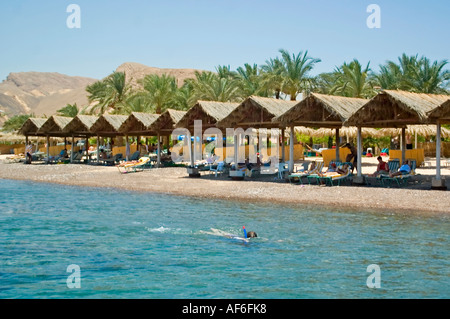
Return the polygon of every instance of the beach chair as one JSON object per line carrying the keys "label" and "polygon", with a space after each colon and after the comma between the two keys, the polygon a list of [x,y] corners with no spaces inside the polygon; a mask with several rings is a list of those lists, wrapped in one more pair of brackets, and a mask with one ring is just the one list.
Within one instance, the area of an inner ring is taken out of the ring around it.
{"label": "beach chair", "polygon": [[287,167],[287,164],[285,163],[279,163],[278,168],[278,179],[283,179],[283,176],[284,172],[288,172],[289,171]]}
{"label": "beach chair", "polygon": [[295,173],[289,175],[288,178],[290,183],[293,183],[293,181],[297,181],[298,183],[302,183],[301,178],[308,175],[310,173],[308,169],[311,162],[312,161],[304,161],[306,162],[302,163],[301,168],[296,170]]}
{"label": "beach chair", "polygon": [[133,161],[123,162],[115,166],[118,168],[119,172],[123,174],[141,171],[145,170],[144,169],[144,165],[145,165],[150,161],[150,157],[142,157],[137,161]]}
{"label": "beach chair", "polygon": [[217,174],[222,174],[224,173],[225,163],[224,161],[220,161],[222,162],[218,162],[218,164],[216,168],[213,168],[211,165],[209,172],[210,170],[210,174],[214,173],[216,178],[219,175]]}
{"label": "beach chair", "polygon": [[[340,186],[341,182],[344,181],[349,178],[351,174],[351,170],[350,165],[348,165],[347,172],[346,174],[342,174],[329,176],[317,176],[318,184],[320,181],[321,185],[323,181],[325,185],[330,184],[330,186],[336,186],[334,185]],[[337,167],[342,167],[345,165],[343,164],[339,166]]]}
{"label": "beach chair", "polygon": [[83,155],[83,153],[77,152],[73,154],[72,155],[72,163],[81,163]]}
{"label": "beach chair", "polygon": [[316,165],[316,168],[308,173],[307,173],[306,177],[307,177],[308,184],[311,184],[311,181],[315,180],[318,183],[317,177],[323,172],[324,163],[323,161],[319,161]]}
{"label": "beach chair", "polygon": [[115,165],[119,163],[123,158],[123,154],[121,153],[119,153],[117,154],[111,158],[105,159],[103,161],[104,164],[108,166],[111,165]]}
{"label": "beach chair", "polygon": [[[396,185],[400,187],[402,186],[406,186],[411,178],[415,173],[416,163],[415,159],[413,162],[409,164],[412,171],[408,174],[391,177],[389,175],[385,175],[381,176],[381,181],[383,185],[383,186],[387,186],[389,187],[395,182]],[[392,167],[397,169],[395,170],[390,170],[390,172],[397,172],[399,168],[399,162],[398,160],[398,165],[392,164]]]}
{"label": "beach chair", "polygon": [[130,161],[134,161],[138,160],[140,156],[140,152],[139,151],[135,151],[137,152],[134,152],[128,160]]}

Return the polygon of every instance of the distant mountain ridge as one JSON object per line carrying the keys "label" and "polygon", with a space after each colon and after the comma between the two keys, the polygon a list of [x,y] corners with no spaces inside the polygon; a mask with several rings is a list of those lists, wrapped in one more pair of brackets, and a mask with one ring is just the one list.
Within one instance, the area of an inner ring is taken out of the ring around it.
{"label": "distant mountain ridge", "polygon": [[[59,109],[70,103],[71,104],[75,103],[80,107],[88,106],[89,102],[87,97],[86,86],[98,81],[98,79],[78,76],[71,76],[53,72],[20,72],[18,73],[10,73],[7,78],[0,85],[0,113],[7,116],[0,116],[0,125],[8,118],[14,115],[23,114],[29,114],[33,113],[37,116],[51,116]],[[165,74],[174,76],[179,87],[183,85],[184,81],[189,78],[195,78],[195,71],[203,72],[203,70],[187,69],[169,69],[150,67],[139,63],[131,62],[125,62],[116,69],[117,72],[125,72],[133,87],[139,87],[138,80],[143,78],[147,75],[152,74],[160,75]]]}

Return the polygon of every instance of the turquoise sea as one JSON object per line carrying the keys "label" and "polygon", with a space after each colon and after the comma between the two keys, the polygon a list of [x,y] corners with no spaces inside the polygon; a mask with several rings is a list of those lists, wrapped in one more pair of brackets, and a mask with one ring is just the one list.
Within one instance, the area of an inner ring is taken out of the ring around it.
{"label": "turquoise sea", "polygon": [[[0,298],[258,298],[450,298],[450,218],[443,216],[427,217],[383,212],[369,213],[354,211],[332,211],[302,206],[290,206],[217,200],[203,200],[185,197],[123,191],[112,189],[86,188],[20,181],[0,180]],[[247,243],[223,236],[228,233],[242,236],[242,226],[257,232],[258,236]],[[380,288],[368,288],[366,279],[373,274],[366,268],[373,264],[378,265]],[[75,284],[74,273],[80,280],[80,287],[69,288],[68,281]],[[79,272],[68,272],[68,265],[77,265]]]}

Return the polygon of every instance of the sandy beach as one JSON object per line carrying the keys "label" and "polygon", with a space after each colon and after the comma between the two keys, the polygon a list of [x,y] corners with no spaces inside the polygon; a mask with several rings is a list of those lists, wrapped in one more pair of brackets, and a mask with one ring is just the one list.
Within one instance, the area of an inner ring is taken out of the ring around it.
{"label": "sandy beach", "polygon": [[[52,165],[13,163],[7,163],[3,160],[7,157],[3,155],[0,158],[0,179],[25,180],[39,182],[81,186],[114,188],[142,192],[149,192],[198,197],[208,199],[242,200],[256,202],[267,202],[291,205],[300,205],[314,207],[330,207],[335,210],[344,209],[350,209],[388,213],[415,214],[449,214],[450,191],[431,191],[431,179],[435,173],[434,162],[428,167],[417,169],[417,175],[414,182],[403,188],[390,188],[346,185],[330,187],[321,187],[314,185],[298,185],[275,179],[273,175],[263,175],[253,178],[248,178],[244,181],[233,181],[226,176],[215,177],[206,173],[200,178],[189,178],[185,168],[180,167],[147,169],[143,172],[120,174],[116,167],[78,164]],[[376,159],[365,158],[363,162],[363,174],[373,173],[376,166]],[[443,167],[442,174],[446,179],[450,190],[450,167]]]}

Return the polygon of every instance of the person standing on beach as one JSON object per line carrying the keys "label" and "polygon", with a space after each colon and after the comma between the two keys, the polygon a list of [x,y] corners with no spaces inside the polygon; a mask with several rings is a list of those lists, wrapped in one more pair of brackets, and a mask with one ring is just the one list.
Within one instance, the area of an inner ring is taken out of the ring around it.
{"label": "person standing on beach", "polygon": [[[351,144],[350,143],[346,143],[344,147],[347,147],[350,151],[351,153],[347,155],[346,160],[346,162],[352,163],[352,167],[351,170],[352,174],[357,165],[357,151],[355,147]],[[353,161],[353,162],[350,161],[354,160]]]}
{"label": "person standing on beach", "polygon": [[411,135],[407,134],[409,135],[406,135],[406,149],[411,149],[413,148],[412,139]]}

